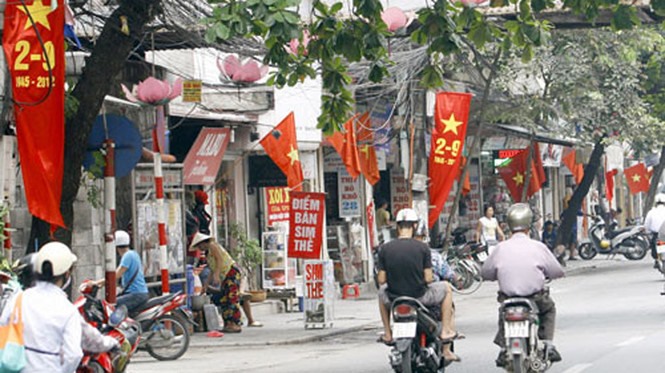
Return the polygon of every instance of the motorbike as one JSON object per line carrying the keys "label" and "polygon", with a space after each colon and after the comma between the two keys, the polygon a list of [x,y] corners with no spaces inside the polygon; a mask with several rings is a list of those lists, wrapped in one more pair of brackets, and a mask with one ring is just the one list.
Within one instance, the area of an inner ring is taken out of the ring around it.
{"label": "motorbike", "polygon": [[119,343],[120,348],[116,350],[97,353],[85,353],[77,369],[77,373],[101,373],[124,372],[131,358],[137,349],[141,334],[140,324],[129,318],[125,307],[121,307],[114,310],[112,306],[96,297],[99,287],[84,283],[81,288],[82,295],[74,304],[78,309],[85,321],[96,328],[103,334],[115,338]]}
{"label": "motorbike", "polygon": [[634,226],[619,230],[614,230],[607,232],[605,228],[605,221],[601,218],[597,216],[592,216],[594,221],[588,232],[589,239],[578,246],[578,254],[582,259],[589,260],[595,257],[598,253],[608,255],[621,254],[629,260],[640,260],[644,258],[649,248],[649,243],[643,236],[644,226]]}
{"label": "motorbike", "polygon": [[538,373],[545,372],[551,365],[549,358],[549,346],[539,339],[538,334],[539,321],[538,314],[538,309],[535,303],[527,298],[516,297],[507,299],[502,303],[500,310],[502,319],[504,324],[506,353],[506,371],[514,373]]}
{"label": "motorbike", "polygon": [[392,369],[396,372],[403,373],[419,372],[428,373],[443,373],[447,364],[442,355],[442,343],[440,337],[441,326],[439,317],[417,300],[410,297],[403,296],[397,298],[392,302],[391,309],[393,320],[392,333],[394,344],[390,352],[389,358]]}
{"label": "motorbike", "polygon": [[476,291],[482,285],[481,266],[474,258],[474,253],[483,252],[475,250],[484,250],[484,246],[477,244],[465,244],[462,246],[452,246],[446,254],[445,259],[452,270],[455,274],[456,281],[451,282],[453,291],[462,294],[470,294]]}
{"label": "motorbike", "polygon": [[[187,323],[197,326],[192,319],[191,313],[182,307],[186,301],[186,296],[181,292],[165,295],[152,298],[142,305],[129,313],[129,317],[139,325],[140,337],[137,349],[146,352],[156,359],[161,361],[178,359],[187,351],[190,341],[189,329],[186,327]],[[100,319],[108,324],[108,318],[114,311],[113,306],[102,300],[95,299],[99,286],[93,282],[85,281],[80,289],[85,299],[96,305],[89,312],[93,317],[89,318],[84,314],[85,320]],[[79,308],[78,301],[74,304]]]}
{"label": "motorbike", "polygon": [[468,241],[466,237],[466,233],[471,229],[469,228],[458,227],[451,232],[453,239],[452,246],[458,251],[469,250],[472,257],[474,261],[475,261],[481,266],[487,258],[489,254],[490,245],[485,245],[481,243],[473,241]]}

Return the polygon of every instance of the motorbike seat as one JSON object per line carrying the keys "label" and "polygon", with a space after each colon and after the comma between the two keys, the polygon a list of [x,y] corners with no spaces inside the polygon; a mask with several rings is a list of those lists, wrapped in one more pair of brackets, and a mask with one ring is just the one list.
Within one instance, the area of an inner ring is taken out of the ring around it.
{"label": "motorbike seat", "polygon": [[177,294],[168,294],[149,299],[149,300],[130,312],[130,317],[133,317],[145,310],[146,310],[160,304],[166,303],[177,296]]}
{"label": "motorbike seat", "polygon": [[633,229],[632,227],[628,227],[623,229],[610,231],[608,234],[608,238],[613,238],[619,235],[620,234],[627,232]]}
{"label": "motorbike seat", "polygon": [[531,299],[524,297],[512,297],[514,298],[509,298],[503,301],[502,306],[503,309],[510,307],[520,306],[527,307],[533,311],[534,313],[538,313],[538,308],[536,304]]}

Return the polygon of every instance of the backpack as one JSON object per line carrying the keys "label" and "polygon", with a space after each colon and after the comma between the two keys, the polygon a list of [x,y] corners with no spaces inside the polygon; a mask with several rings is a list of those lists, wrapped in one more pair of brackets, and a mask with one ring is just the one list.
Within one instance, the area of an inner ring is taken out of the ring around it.
{"label": "backpack", "polygon": [[0,372],[6,372],[10,373],[22,371],[26,365],[25,348],[23,333],[22,308],[22,299],[23,293],[19,293],[8,321],[7,325],[0,326]]}

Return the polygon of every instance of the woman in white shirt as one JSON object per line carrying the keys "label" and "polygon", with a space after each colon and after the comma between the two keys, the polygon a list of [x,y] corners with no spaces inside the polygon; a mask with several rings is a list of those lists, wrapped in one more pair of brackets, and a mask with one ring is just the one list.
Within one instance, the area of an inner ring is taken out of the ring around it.
{"label": "woman in white shirt", "polygon": [[[81,324],[81,317],[62,289],[70,280],[72,266],[77,259],[67,246],[59,242],[49,242],[43,246],[36,255],[36,270],[38,278],[34,286],[22,292],[22,318],[24,326],[24,333],[25,352],[27,363],[22,372],[39,373],[69,373],[75,371],[83,355],[81,344],[82,333]],[[3,312],[0,323],[6,324],[17,297],[13,297],[11,304]]]}
{"label": "woman in white shirt", "polygon": [[501,228],[497,220],[494,216],[494,208],[489,205],[485,207],[484,216],[480,218],[477,226],[476,241],[481,243],[490,247],[494,246],[499,241],[505,240],[505,237]]}

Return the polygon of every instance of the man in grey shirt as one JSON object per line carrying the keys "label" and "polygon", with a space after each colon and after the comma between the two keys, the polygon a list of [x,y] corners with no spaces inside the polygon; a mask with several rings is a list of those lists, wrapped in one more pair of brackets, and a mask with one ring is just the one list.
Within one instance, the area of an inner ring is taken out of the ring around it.
{"label": "man in grey shirt", "polygon": [[[554,362],[560,361],[561,357],[552,344],[554,334],[556,311],[555,304],[545,286],[546,279],[556,279],[564,276],[563,269],[554,256],[543,243],[530,239],[528,235],[533,217],[530,207],[523,203],[517,203],[510,207],[507,214],[507,221],[512,233],[512,237],[506,241],[501,242],[485,262],[482,268],[482,278],[491,281],[498,281],[499,287],[498,301],[501,303],[505,300],[512,297],[521,297],[530,298],[538,306],[540,323],[538,338],[551,345],[550,360]],[[503,366],[505,362],[505,341],[503,323],[500,316],[499,321],[499,329],[495,338],[494,342],[502,348],[496,362],[498,366]]]}

